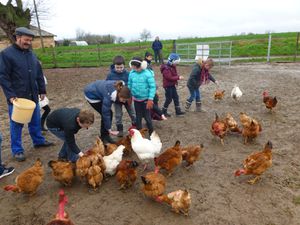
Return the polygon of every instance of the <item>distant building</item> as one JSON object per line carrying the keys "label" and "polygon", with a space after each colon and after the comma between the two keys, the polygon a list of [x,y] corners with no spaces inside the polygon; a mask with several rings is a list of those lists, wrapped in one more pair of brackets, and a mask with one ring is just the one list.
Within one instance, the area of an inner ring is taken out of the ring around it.
{"label": "distant building", "polygon": [[71,41],[69,45],[70,46],[88,46],[88,43],[85,41]]}
{"label": "distant building", "polygon": [[[53,47],[55,46],[55,42],[54,39],[55,35],[51,33],[44,30],[41,30],[41,34],[43,38],[44,47]],[[35,37],[32,43],[32,47],[36,49],[37,48],[41,48],[41,42],[39,32],[37,27],[30,25],[29,28],[35,35]],[[0,28],[0,49],[3,49],[9,46],[10,44],[9,40],[6,35],[4,31]]]}

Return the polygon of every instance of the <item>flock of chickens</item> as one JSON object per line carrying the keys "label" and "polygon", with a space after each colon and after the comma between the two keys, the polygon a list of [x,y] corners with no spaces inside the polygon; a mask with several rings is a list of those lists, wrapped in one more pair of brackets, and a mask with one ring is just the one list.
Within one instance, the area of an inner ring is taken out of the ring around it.
{"label": "flock of chickens", "polygon": [[[239,117],[242,127],[241,129],[238,124],[231,114],[227,113],[226,117],[221,119],[217,113],[213,122],[211,126],[211,133],[216,136],[220,138],[222,145],[224,145],[224,137],[229,133],[239,133],[243,136],[244,140],[244,145],[248,143],[250,139],[256,138],[262,130],[261,124],[255,119],[249,116],[245,112],[240,112]],[[248,175],[255,175],[255,178],[248,181],[248,183],[253,184],[259,179],[261,174],[272,165],[272,149],[273,147],[271,141],[268,141],[262,151],[251,153],[243,162],[243,169],[240,169],[235,172],[235,176],[240,176],[241,174]],[[275,97],[269,96],[268,92],[264,91],[262,100],[268,110],[273,111],[277,104],[277,98]],[[234,100],[239,101],[243,94],[239,87],[235,85],[231,92],[231,96]],[[225,91],[219,90],[215,92],[214,97],[215,100],[222,100],[224,96]]]}
{"label": "flock of chickens", "polygon": [[[141,191],[148,197],[160,203],[165,203],[171,206],[172,210],[177,213],[182,213],[188,215],[191,202],[191,194],[186,190],[177,190],[170,193],[165,193],[167,177],[171,175],[176,167],[180,165],[185,161],[185,166],[190,167],[198,160],[203,149],[203,145],[198,145],[182,147],[180,141],[176,141],[175,145],[167,149],[161,153],[162,147],[162,143],[159,136],[155,131],[151,134],[150,139],[145,138],[147,129],[135,130],[137,129],[130,129],[129,134],[120,140],[115,144],[110,144],[104,145],[100,138],[97,138],[93,147],[84,153],[84,155],[78,159],[75,165],[71,162],[55,160],[48,161],[48,165],[52,170],[52,175],[55,180],[66,186],[71,186],[74,178],[78,177],[81,181],[86,182],[96,190],[108,176],[115,176],[121,190],[129,188],[136,182],[138,175],[137,167],[139,166],[139,162],[132,160],[123,158],[123,156],[129,157],[134,152],[144,167],[145,172],[148,163],[152,162],[155,166],[155,170],[144,175],[140,176],[142,183]],[[244,138],[244,143],[247,144],[250,139],[257,137],[262,130],[260,123],[255,119],[241,112],[239,117],[242,127],[240,127],[229,112],[225,118],[220,118],[217,113],[211,127],[211,133],[219,138],[224,146],[224,137],[229,133],[240,133]],[[247,181],[253,185],[260,177],[263,172],[272,165],[272,144],[269,140],[262,151],[253,153],[246,158],[243,163],[244,168],[236,171],[235,176],[243,174],[248,175],[255,175],[254,179]],[[21,192],[33,195],[42,183],[44,178],[44,169],[41,161],[37,159],[33,166],[19,174],[16,178],[16,185],[7,185],[3,188],[7,191]],[[66,197],[61,189],[59,199],[59,210],[55,217],[55,219],[47,224],[59,224],[52,221],[61,220],[60,224],[71,225],[73,224],[64,210],[64,205],[66,202]],[[272,97],[265,91],[263,94],[263,101],[268,109],[272,110],[277,105],[277,99]],[[242,92],[236,84],[231,93],[231,97],[237,101],[241,98]],[[224,96],[225,91],[216,91],[214,96],[216,100],[221,100]],[[166,173],[159,173],[164,169]]]}

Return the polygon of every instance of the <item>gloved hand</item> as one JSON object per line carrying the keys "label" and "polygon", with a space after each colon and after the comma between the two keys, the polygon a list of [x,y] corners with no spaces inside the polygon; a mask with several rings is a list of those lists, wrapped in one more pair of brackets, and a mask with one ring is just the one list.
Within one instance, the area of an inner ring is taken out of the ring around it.
{"label": "gloved hand", "polygon": [[217,81],[215,81],[215,84],[218,86],[216,87],[220,87],[220,83]]}
{"label": "gloved hand", "polygon": [[85,154],[82,152],[80,152],[78,153],[79,157],[81,157]]}
{"label": "gloved hand", "polygon": [[153,103],[154,105],[153,100],[148,100],[147,102],[146,109],[152,109],[153,107]]}

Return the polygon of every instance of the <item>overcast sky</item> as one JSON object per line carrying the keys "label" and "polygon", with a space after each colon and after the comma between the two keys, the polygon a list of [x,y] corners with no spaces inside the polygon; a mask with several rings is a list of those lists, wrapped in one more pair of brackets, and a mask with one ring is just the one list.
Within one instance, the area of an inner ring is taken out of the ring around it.
{"label": "overcast sky", "polygon": [[83,1],[77,0],[47,0],[47,5],[51,9],[49,21],[42,21],[42,28],[56,35],[58,39],[75,37],[77,28],[93,34],[111,34],[125,38],[127,42],[132,39],[138,39],[143,29],[149,30],[154,38],[157,34],[162,39],[168,39],[182,37],[200,37],[217,36],[239,34],[243,32],[264,33],[268,31],[277,32],[285,32],[300,31],[300,0],[286,0],[282,1],[274,0],[208,0],[204,1],[196,0],[169,1],[159,0],[144,1],[136,0],[87,0]]}

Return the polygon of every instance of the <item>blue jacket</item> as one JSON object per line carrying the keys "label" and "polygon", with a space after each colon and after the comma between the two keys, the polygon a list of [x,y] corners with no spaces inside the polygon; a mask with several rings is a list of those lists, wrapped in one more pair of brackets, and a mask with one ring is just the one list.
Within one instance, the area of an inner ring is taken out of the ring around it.
{"label": "blue jacket", "polygon": [[116,72],[114,64],[110,66],[110,72],[107,76],[106,80],[121,80],[125,82],[125,86],[126,84],[127,86],[129,73],[125,68],[122,73],[120,73]]}
{"label": "blue jacket", "polygon": [[128,87],[131,91],[132,96],[136,99],[139,100],[145,100],[150,99],[148,100],[153,100],[154,97],[156,92],[156,84],[153,72],[154,71],[147,69],[140,71],[139,73],[134,70],[132,70],[129,74]]}
{"label": "blue jacket", "polygon": [[152,48],[154,51],[161,50],[163,47],[162,43],[158,40],[155,40],[152,44]]}
{"label": "blue jacket", "polygon": [[116,81],[110,80],[98,80],[96,81],[91,83],[87,85],[84,89],[84,93],[87,98],[93,100],[100,100],[102,103],[102,117],[104,124],[105,129],[109,130],[110,128],[111,130],[111,108],[112,104],[116,99],[112,99],[113,93],[117,91],[116,90],[114,86],[115,82]]}
{"label": "blue jacket", "polygon": [[2,87],[5,95],[7,99],[8,104],[12,104],[8,100],[13,97],[20,97],[32,100],[38,103],[38,94],[46,94],[45,83],[43,74],[41,66],[37,58],[34,53],[30,50],[25,50],[21,49],[18,45],[14,44],[4,50],[0,54],[0,84]]}

